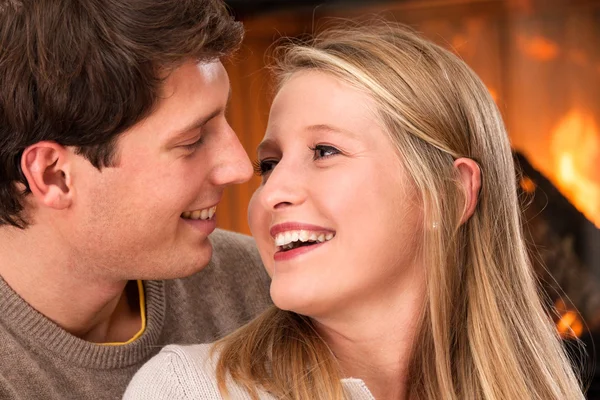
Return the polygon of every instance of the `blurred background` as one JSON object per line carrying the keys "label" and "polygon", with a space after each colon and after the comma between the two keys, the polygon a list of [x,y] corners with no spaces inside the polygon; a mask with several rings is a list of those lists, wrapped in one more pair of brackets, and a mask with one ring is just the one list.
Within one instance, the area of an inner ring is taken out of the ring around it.
{"label": "blurred background", "polygon": [[[252,159],[264,133],[273,90],[269,74],[265,67],[272,44],[282,36],[297,37],[312,33],[332,18],[348,18],[375,15],[408,24],[432,40],[452,50],[470,65],[486,84],[503,114],[521,173],[518,177],[524,213],[524,222],[540,284],[549,295],[546,306],[555,316],[557,329],[569,344],[577,337],[585,344],[590,360],[595,361],[593,338],[600,337],[600,0],[319,0],[228,0],[229,4],[237,18],[245,23],[246,38],[239,54],[227,63],[233,92],[229,113],[230,122]],[[261,181],[256,177],[248,184],[229,189],[219,208],[219,224],[222,228],[249,233],[246,215],[249,198]],[[600,376],[590,369],[589,374],[593,376],[587,399],[600,399]]]}

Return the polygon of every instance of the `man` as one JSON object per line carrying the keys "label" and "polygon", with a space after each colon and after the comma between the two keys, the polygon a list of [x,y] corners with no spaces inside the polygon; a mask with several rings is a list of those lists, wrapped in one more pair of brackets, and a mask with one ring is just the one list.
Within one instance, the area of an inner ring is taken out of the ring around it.
{"label": "man", "polygon": [[219,59],[234,52],[243,37],[242,27],[231,19],[220,0],[0,0],[0,345],[0,399],[119,399],[136,370],[165,344],[209,342],[251,319],[268,305],[268,281],[250,237],[215,230],[215,214],[225,186],[249,180],[252,165],[224,116],[230,89],[227,75]]}

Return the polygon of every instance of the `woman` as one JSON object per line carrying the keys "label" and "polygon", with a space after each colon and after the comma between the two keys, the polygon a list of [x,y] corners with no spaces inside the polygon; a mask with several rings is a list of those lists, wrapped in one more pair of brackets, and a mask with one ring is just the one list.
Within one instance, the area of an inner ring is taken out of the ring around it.
{"label": "woman", "polygon": [[261,183],[248,208],[250,226],[265,265],[272,278],[271,295],[276,307],[213,346],[167,347],[136,375],[125,398],[342,399],[583,399],[582,391],[553,327],[539,300],[521,232],[514,168],[508,139],[496,105],[477,76],[455,55],[392,23],[366,26],[345,26],[324,31],[311,44],[286,46],[277,57],[280,86],[272,107],[267,132],[258,152]]}

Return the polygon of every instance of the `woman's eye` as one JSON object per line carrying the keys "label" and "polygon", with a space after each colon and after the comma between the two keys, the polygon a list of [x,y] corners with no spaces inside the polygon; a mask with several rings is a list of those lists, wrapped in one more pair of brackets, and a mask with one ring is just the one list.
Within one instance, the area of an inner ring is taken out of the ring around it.
{"label": "woman's eye", "polygon": [[278,161],[276,160],[271,159],[268,159],[264,160],[258,160],[253,162],[254,171],[256,175],[261,176],[263,176],[269,173],[276,165]]}
{"label": "woman's eye", "polygon": [[340,151],[336,148],[332,146],[326,145],[315,145],[314,147],[310,147],[310,150],[314,152],[314,154],[313,159],[316,160],[330,157],[340,153]]}

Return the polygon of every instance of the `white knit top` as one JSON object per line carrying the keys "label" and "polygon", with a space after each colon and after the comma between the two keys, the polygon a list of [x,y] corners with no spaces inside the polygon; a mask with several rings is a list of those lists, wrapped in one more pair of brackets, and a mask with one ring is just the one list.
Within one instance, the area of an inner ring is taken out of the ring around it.
{"label": "white knit top", "polygon": [[[172,345],[167,346],[142,367],[136,374],[128,387],[124,396],[124,400],[150,400],[154,399],[175,400],[190,400],[194,399],[219,400],[223,399],[218,389],[215,370],[217,357],[210,357],[211,345],[203,344],[190,346]],[[349,400],[375,400],[362,380],[351,378],[341,380]],[[244,389],[232,382],[228,382],[228,388],[231,399],[238,400],[251,400],[250,396]],[[263,391],[258,390],[260,400],[277,400],[273,396]]]}

